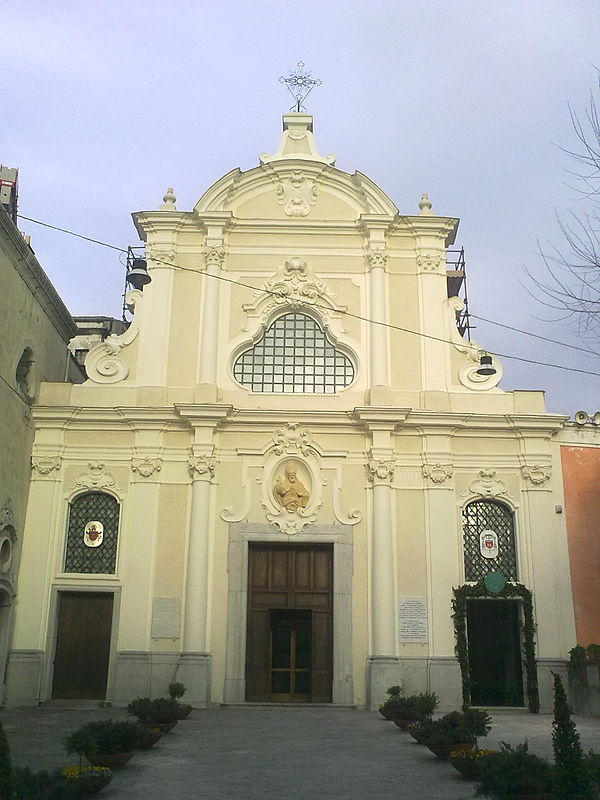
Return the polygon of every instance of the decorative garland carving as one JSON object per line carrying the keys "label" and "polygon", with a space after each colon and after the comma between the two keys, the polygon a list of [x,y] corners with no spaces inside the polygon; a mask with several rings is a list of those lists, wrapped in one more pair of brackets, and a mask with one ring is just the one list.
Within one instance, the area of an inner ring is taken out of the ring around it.
{"label": "decorative garland carving", "polygon": [[535,650],[535,627],[534,623],[532,593],[524,585],[517,583],[507,583],[503,589],[496,594],[489,594],[482,579],[476,585],[466,584],[452,590],[454,595],[452,603],[455,638],[455,652],[460,666],[462,682],[463,707],[470,706],[470,686],[468,660],[467,615],[467,601],[473,598],[485,598],[500,602],[504,598],[518,598],[522,601],[524,623],[523,628],[523,648],[525,659],[525,665],[528,706],[531,713],[538,713],[540,705]]}
{"label": "decorative garland carving", "polygon": [[215,475],[216,460],[213,456],[205,455],[196,456],[194,455],[190,455],[188,463],[190,474],[193,480],[198,480],[211,481]]}
{"label": "decorative garland carving", "polygon": [[416,259],[419,269],[425,272],[437,272],[444,261],[444,256],[443,252],[435,250],[426,250],[418,249]]}
{"label": "decorative garland carving", "polygon": [[81,475],[75,481],[74,489],[102,490],[103,489],[116,487],[116,482],[113,476],[105,471],[105,463],[97,461],[92,461],[88,463],[89,471]]}
{"label": "decorative garland carving", "polygon": [[386,485],[391,486],[394,477],[396,465],[394,460],[381,458],[370,458],[367,464],[367,476],[369,481],[375,485]]}
{"label": "decorative garland carving", "polygon": [[[101,343],[92,348],[88,353],[85,360],[85,368],[88,379],[101,384],[108,384],[117,383],[126,379],[129,373],[129,366],[125,360],[119,356],[121,350],[131,344],[136,338],[139,332],[138,324],[135,319],[124,333],[119,335],[113,334],[108,337]],[[139,303],[143,293],[138,290],[131,290],[125,294],[125,303],[131,309]]]}
{"label": "decorative garland carving", "polygon": [[335,304],[336,295],[329,291],[324,281],[316,277],[311,269],[304,260],[299,257],[293,257],[286,261],[275,276],[265,282],[264,290],[255,291],[256,302],[249,304],[243,304],[243,310],[249,314],[255,314],[261,305],[263,315],[282,305],[291,307],[312,306],[319,304],[319,313],[326,314],[330,311],[341,313],[345,311],[347,306]]}
{"label": "decorative garland carving", "polygon": [[496,470],[489,468],[479,470],[478,477],[468,485],[468,491],[464,496],[477,496],[486,498],[494,498],[500,496],[510,497],[509,491],[503,481],[496,478]]}
{"label": "decorative garland carving", "polygon": [[175,260],[176,252],[175,248],[169,246],[151,245],[145,247],[146,258],[160,264],[173,264]]}
{"label": "decorative garland carving", "polygon": [[311,434],[309,430],[301,427],[300,423],[286,423],[285,426],[275,431],[272,438],[273,444],[272,451],[275,455],[279,456],[285,453],[290,454],[298,453],[307,456],[314,451],[314,447]]}
{"label": "decorative garland carving", "polygon": [[429,478],[434,484],[442,484],[447,480],[453,476],[453,466],[449,464],[436,463],[432,464],[423,464],[422,470],[423,478]]}
{"label": "decorative garland carving", "polygon": [[535,464],[531,465],[523,465],[521,468],[523,476],[526,480],[529,480],[534,485],[541,485],[547,482],[551,476],[551,465],[547,464]]}
{"label": "decorative garland carving", "polygon": [[32,470],[36,471],[41,475],[48,475],[54,470],[60,470],[62,460],[60,456],[32,456],[31,461]]}
{"label": "decorative garland carving", "polygon": [[156,472],[160,472],[162,467],[162,458],[139,457],[141,458],[132,458],[131,465],[132,472],[137,473],[142,477],[146,478],[151,476]]}

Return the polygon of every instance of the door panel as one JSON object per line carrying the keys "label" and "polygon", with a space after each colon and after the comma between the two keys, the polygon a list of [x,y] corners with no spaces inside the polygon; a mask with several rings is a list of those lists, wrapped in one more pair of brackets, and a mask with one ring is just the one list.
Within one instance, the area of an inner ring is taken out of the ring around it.
{"label": "door panel", "polygon": [[[332,662],[332,626],[333,598],[332,547],[328,545],[258,545],[250,545],[246,677],[246,699],[256,701],[331,702]],[[280,672],[279,659],[283,657],[280,651],[287,648],[295,660],[294,665],[286,667],[294,672],[289,681]],[[298,658],[303,662],[308,658],[310,662],[305,673],[298,663]]]}
{"label": "door panel", "polygon": [[65,593],[59,594],[59,618],[52,693],[53,698],[105,699],[106,691],[112,623],[113,601],[113,593]]}
{"label": "door panel", "polygon": [[522,706],[524,701],[520,627],[520,603],[515,600],[470,600],[467,605],[467,622],[471,703],[475,705],[504,706]]}

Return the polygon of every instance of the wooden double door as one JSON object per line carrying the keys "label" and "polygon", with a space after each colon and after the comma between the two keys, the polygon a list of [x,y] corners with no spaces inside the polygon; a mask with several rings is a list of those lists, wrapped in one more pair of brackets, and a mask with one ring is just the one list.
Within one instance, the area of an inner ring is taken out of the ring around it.
{"label": "wooden double door", "polygon": [[251,544],[249,549],[248,604],[246,668],[246,700],[274,702],[331,702],[332,692],[333,582],[333,548],[329,545],[275,545]]}
{"label": "wooden double door", "polygon": [[52,697],[71,699],[105,699],[108,673],[113,609],[113,594],[96,592],[61,592],[59,596],[58,627],[53,677]]}

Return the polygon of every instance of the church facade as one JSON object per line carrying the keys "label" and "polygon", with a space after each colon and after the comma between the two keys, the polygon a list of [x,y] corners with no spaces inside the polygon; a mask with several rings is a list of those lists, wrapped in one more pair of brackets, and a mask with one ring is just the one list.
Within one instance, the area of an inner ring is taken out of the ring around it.
{"label": "church facade", "polygon": [[343,172],[317,150],[308,114],[285,114],[279,148],[246,173],[234,168],[207,190],[192,211],[178,211],[170,189],[159,209],[132,215],[145,251],[149,282],[125,295],[134,318],[127,330],[93,347],[86,359],[87,382],[77,385],[45,383],[34,411],[36,434],[15,628],[8,668],[8,702],[32,704],[54,697],[92,697],[123,704],[136,695],[160,695],[174,678],[186,683],[190,703],[317,702],[377,707],[389,685],[402,683],[408,691],[434,690],[448,710],[462,705],[551,706],[551,670],[563,669],[575,634],[563,501],[558,434],[566,418],[545,412],[542,392],[500,390],[500,361],[460,334],[462,305],[447,267],[447,251],[455,241],[458,219],[435,215],[425,194],[412,215],[402,215],[387,195],[364,174]]}

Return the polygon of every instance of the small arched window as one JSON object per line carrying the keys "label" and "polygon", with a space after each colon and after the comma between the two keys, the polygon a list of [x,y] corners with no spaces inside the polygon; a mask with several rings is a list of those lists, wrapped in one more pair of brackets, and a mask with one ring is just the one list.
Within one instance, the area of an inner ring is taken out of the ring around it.
{"label": "small arched window", "polygon": [[243,386],[255,392],[332,394],[350,385],[354,379],[355,369],[351,359],[330,341],[322,326],[310,315],[295,312],[282,315],[273,322],[254,346],[241,354],[234,363],[233,371],[235,379]]}
{"label": "small arched window", "polygon": [[518,580],[516,560],[513,511],[503,503],[492,500],[477,500],[467,504],[463,511],[463,536],[465,577],[466,581],[478,581],[493,571],[502,572],[508,580],[514,581]]}
{"label": "small arched window", "polygon": [[68,520],[64,572],[111,574],[115,573],[119,522],[119,502],[109,493],[92,491],[77,496],[70,504]]}

